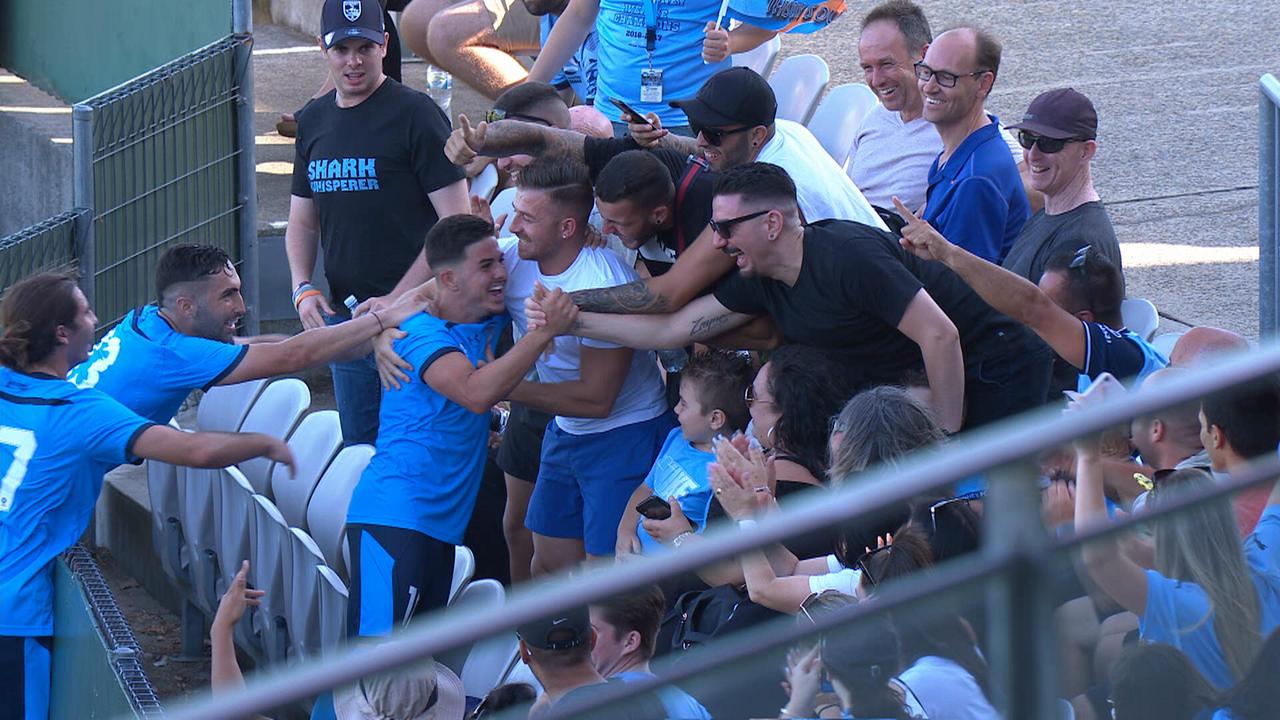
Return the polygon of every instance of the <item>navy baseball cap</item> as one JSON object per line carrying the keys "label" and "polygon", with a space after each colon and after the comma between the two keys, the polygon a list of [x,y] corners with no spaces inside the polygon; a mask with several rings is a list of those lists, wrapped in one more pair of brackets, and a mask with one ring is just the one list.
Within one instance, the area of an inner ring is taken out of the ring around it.
{"label": "navy baseball cap", "polygon": [[1012,126],[1008,129],[1025,130],[1049,138],[1067,140],[1071,139],[1088,140],[1096,139],[1098,120],[1094,105],[1086,96],[1071,88],[1061,88],[1043,92],[1031,102],[1021,122]]}
{"label": "navy baseball cap", "polygon": [[591,635],[590,613],[586,606],[579,606],[565,611],[553,617],[543,618],[525,623],[516,628],[517,634],[528,646],[544,650],[562,651],[578,647],[588,642]]}
{"label": "navy baseball cap", "polygon": [[367,39],[380,45],[384,44],[385,34],[381,5],[378,0],[325,0],[322,12],[321,27],[322,31],[321,36],[323,46],[327,49],[347,38],[358,37]]}

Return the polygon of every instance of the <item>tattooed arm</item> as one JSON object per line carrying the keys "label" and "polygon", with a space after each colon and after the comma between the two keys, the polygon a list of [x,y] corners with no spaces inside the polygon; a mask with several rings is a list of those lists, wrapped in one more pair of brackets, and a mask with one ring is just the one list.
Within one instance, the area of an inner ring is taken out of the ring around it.
{"label": "tattooed arm", "polygon": [[603,340],[634,348],[655,349],[684,347],[694,342],[702,342],[748,323],[753,316],[727,310],[713,295],[706,295],[685,306],[681,311],[673,314],[641,314],[624,316],[584,313],[580,314],[578,323],[572,331],[575,335]]}
{"label": "tattooed arm", "polygon": [[445,146],[445,153],[449,160],[457,165],[465,165],[479,155],[491,157],[505,157],[517,154],[540,156],[551,154],[565,154],[580,162],[584,160],[584,135],[573,131],[546,127],[537,124],[513,120],[502,120],[491,123],[482,122],[473,128],[463,115],[459,117],[459,126],[453,130]]}
{"label": "tattooed arm", "polygon": [[677,259],[676,263],[663,275],[614,287],[576,291],[570,295],[580,309],[588,312],[625,314],[640,313],[668,313],[680,310],[734,267],[734,259],[712,246],[712,231],[706,227],[698,237]]}

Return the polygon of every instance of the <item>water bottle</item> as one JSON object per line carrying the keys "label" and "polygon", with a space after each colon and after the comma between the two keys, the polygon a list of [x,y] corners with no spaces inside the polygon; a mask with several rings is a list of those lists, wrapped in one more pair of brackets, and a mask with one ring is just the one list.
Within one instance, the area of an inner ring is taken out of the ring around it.
{"label": "water bottle", "polygon": [[433,65],[429,65],[427,72],[427,92],[442,110],[449,116],[452,94],[452,76],[447,72]]}

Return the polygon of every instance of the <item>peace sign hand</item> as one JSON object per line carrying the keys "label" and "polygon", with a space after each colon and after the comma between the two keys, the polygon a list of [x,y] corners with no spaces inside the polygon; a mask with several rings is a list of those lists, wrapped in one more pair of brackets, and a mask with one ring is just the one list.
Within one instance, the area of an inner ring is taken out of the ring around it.
{"label": "peace sign hand", "polygon": [[484,147],[487,123],[483,121],[473,128],[465,114],[460,114],[458,118],[458,127],[454,129],[445,145],[445,153],[447,158],[456,165],[462,166],[472,161]]}
{"label": "peace sign hand", "polygon": [[902,231],[901,246],[918,257],[927,260],[935,260],[945,263],[954,246],[928,223],[920,218],[902,203],[898,197],[894,195],[893,200],[896,210],[907,222]]}

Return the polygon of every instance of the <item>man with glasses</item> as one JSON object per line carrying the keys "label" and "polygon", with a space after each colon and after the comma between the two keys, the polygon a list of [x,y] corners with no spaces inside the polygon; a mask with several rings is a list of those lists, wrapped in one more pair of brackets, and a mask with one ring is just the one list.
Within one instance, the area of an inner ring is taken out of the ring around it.
{"label": "man with glasses", "polygon": [[[1037,351],[1031,334],[978,299],[956,275],[935,263],[924,263],[902,250],[889,233],[856,222],[830,221],[802,225],[797,207],[794,182],[780,167],[757,162],[726,172],[717,179],[711,225],[716,233],[714,245],[735,260],[737,271],[718,283],[712,293],[696,299],[677,313],[620,316],[583,313],[573,333],[642,348],[678,347],[720,335],[760,315],[771,315],[786,342],[823,348],[846,369],[854,389],[900,382],[905,373],[923,366],[932,391],[931,405],[941,426],[952,432],[1007,416],[1042,402],[1048,377],[1048,355]],[[531,325],[539,323],[536,305],[526,309]]]}
{"label": "man with glasses", "polygon": [[909,221],[903,229],[902,246],[922,259],[939,261],[959,275],[986,303],[1036,332],[1061,358],[1078,370],[1077,390],[1082,391],[1104,371],[1117,378],[1142,380],[1167,364],[1167,360],[1145,340],[1124,327],[1120,308],[1125,295],[1123,276],[1111,262],[1087,245],[1075,252],[1050,258],[1038,286],[950,242],[926,221],[919,218],[895,198],[897,209]]}
{"label": "man with glasses", "polygon": [[1113,226],[1094,186],[1091,173],[1091,162],[1097,151],[1097,115],[1093,104],[1087,97],[1070,87],[1043,92],[1030,103],[1021,123],[1014,126],[1030,172],[1029,181],[1032,188],[1044,194],[1045,206],[1028,220],[1003,262],[1003,267],[1035,283],[1039,281],[1050,258],[1090,245],[1122,272],[1121,256]]}
{"label": "man with glasses", "polygon": [[921,216],[956,244],[986,260],[998,262],[1004,258],[1030,214],[1030,207],[1015,163],[1001,137],[998,117],[985,112],[984,103],[992,90],[999,68],[1002,47],[992,36],[978,28],[960,27],[941,34],[929,47],[923,59],[915,64],[915,75],[924,98],[923,117],[936,127],[944,148],[929,170],[927,202]]}

